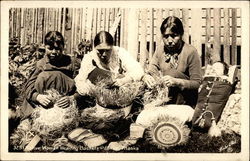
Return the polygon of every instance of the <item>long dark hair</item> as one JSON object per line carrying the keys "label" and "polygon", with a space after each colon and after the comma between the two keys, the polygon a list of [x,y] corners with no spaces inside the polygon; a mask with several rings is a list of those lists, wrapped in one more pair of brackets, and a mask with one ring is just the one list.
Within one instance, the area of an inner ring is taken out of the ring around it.
{"label": "long dark hair", "polygon": [[94,47],[96,47],[96,46],[101,44],[104,43],[110,46],[113,46],[114,41],[112,36],[109,32],[105,31],[101,31],[95,36],[94,41]]}
{"label": "long dark hair", "polygon": [[178,17],[172,16],[167,17],[164,21],[163,21],[161,26],[160,29],[162,34],[164,34],[164,33],[168,27],[169,28],[170,28],[171,31],[182,36],[184,33],[183,25],[181,21]]}
{"label": "long dark hair", "polygon": [[45,39],[45,45],[48,45],[53,48],[57,48],[61,50],[64,48],[64,39],[61,33],[57,31],[50,31],[46,34]]}

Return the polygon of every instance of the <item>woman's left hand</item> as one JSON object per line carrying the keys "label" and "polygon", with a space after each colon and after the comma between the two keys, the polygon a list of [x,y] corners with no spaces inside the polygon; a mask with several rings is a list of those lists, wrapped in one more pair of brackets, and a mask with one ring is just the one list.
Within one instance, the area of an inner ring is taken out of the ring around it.
{"label": "woman's left hand", "polygon": [[63,108],[67,108],[69,106],[70,102],[69,96],[66,96],[61,98],[57,101],[56,105],[57,103],[58,107]]}
{"label": "woman's left hand", "polygon": [[167,75],[163,77],[162,80],[168,87],[174,87],[179,86],[179,79],[173,77],[168,75]]}

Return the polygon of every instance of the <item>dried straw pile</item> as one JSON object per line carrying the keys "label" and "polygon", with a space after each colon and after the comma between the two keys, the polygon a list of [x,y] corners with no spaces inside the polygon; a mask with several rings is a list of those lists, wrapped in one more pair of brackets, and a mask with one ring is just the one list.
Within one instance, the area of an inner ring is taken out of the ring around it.
{"label": "dried straw pile", "polygon": [[[81,116],[80,123],[87,128],[91,128],[92,130],[109,129],[114,127],[119,120],[124,119],[124,118],[130,110],[132,102],[137,96],[139,93],[142,86],[142,82],[134,82],[128,83],[120,87],[116,87],[112,88],[108,87],[106,81],[102,81],[96,85],[91,91],[91,95],[95,97],[97,103],[95,107],[92,107],[85,109],[81,112]],[[129,111],[125,112],[125,109]]]}
{"label": "dried straw pile", "polygon": [[69,132],[78,126],[79,113],[76,107],[75,101],[71,97],[69,107],[63,109],[57,106],[57,101],[62,97],[57,91],[52,89],[45,92],[45,94],[49,95],[52,99],[52,103],[50,104],[50,108],[46,109],[39,106],[35,108],[35,109],[31,116],[30,120],[27,119],[21,123],[15,131],[10,138],[12,145],[16,146],[21,149],[25,147],[35,135],[39,135],[42,139],[45,146],[51,146],[55,140],[60,137],[64,134]]}

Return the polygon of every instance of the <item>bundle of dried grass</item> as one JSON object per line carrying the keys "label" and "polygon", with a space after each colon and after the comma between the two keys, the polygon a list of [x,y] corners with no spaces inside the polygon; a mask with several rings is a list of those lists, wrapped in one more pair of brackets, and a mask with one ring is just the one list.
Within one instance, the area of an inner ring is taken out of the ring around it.
{"label": "bundle of dried grass", "polygon": [[21,122],[20,123],[17,128],[10,137],[10,145],[12,145],[13,146],[15,150],[23,150],[25,147],[32,139],[35,135],[35,134],[31,129],[31,124],[29,120],[27,119],[26,119]]}
{"label": "bundle of dried grass", "polygon": [[101,80],[92,90],[91,88],[91,95],[95,97],[97,103],[95,107],[91,107],[83,110],[81,113],[81,117],[80,122],[85,126],[83,127],[89,128],[93,130],[108,129],[113,128],[119,120],[124,119],[129,113],[131,109],[131,105],[133,100],[136,98],[139,93],[142,86],[142,82],[135,82],[127,83],[124,85],[119,87],[115,87],[107,85],[109,83],[105,80]]}
{"label": "bundle of dried grass", "polygon": [[223,131],[226,133],[235,133],[239,135],[241,135],[241,94],[231,94],[229,98],[225,107],[223,111],[220,119],[218,123],[218,127]]}
{"label": "bundle of dried grass", "polygon": [[144,104],[145,108],[155,107],[158,106],[162,105],[167,102],[169,101],[168,92],[169,92],[168,88],[165,83],[164,83],[160,80],[156,81],[159,82],[151,89],[147,89],[144,94],[143,99]]}
{"label": "bundle of dried grass", "polygon": [[110,107],[114,106],[121,107],[125,107],[131,104],[138,94],[139,93],[142,86],[142,82],[137,81],[133,82],[129,82],[119,87],[110,85],[110,81],[104,79],[100,81],[91,89],[90,94],[96,98],[98,104],[103,107]]}
{"label": "bundle of dried grass", "polygon": [[32,130],[34,131],[41,136],[46,139],[54,139],[59,137],[64,133],[66,133],[77,127],[78,123],[78,109],[77,111],[75,100],[72,98],[70,98],[70,105],[66,108],[61,108],[57,106],[57,102],[62,96],[55,90],[47,90],[49,91],[44,92],[52,98],[51,108],[47,109],[45,109],[41,107],[37,107],[33,113],[31,117],[32,119]]}

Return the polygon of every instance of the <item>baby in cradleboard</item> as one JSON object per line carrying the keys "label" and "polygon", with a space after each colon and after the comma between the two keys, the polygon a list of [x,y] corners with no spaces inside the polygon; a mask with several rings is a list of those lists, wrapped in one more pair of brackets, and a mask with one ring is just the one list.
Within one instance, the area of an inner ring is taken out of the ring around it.
{"label": "baby in cradleboard", "polygon": [[192,121],[193,127],[197,127],[208,131],[209,136],[220,136],[222,131],[215,125],[219,120],[223,110],[230,95],[232,91],[234,83],[236,70],[236,66],[229,67],[225,62],[219,61],[207,66],[203,79],[202,83],[199,89],[198,99],[194,114]]}

